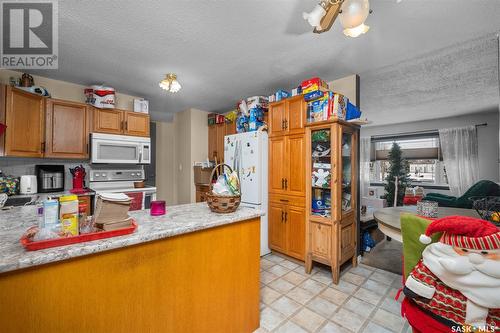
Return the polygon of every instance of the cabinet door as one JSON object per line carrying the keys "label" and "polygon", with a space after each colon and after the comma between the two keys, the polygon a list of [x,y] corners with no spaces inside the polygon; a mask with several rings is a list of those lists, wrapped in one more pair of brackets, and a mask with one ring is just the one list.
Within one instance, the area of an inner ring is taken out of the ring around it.
{"label": "cabinet door", "polygon": [[129,112],[124,112],[125,117],[124,122],[124,134],[128,135],[149,137],[150,133],[150,119],[149,115],[141,113],[135,112]]}
{"label": "cabinet door", "polygon": [[43,157],[43,152],[45,121],[44,112],[45,98],[40,96],[22,91],[15,88],[7,87],[6,100],[6,123],[7,127],[6,131],[5,152],[7,156],[36,157]]}
{"label": "cabinet door", "polygon": [[285,119],[286,105],[286,101],[282,101],[270,104],[269,109],[269,137],[271,137],[285,134],[284,123]]}
{"label": "cabinet door", "polygon": [[225,124],[225,135],[229,135],[236,134],[236,123],[234,120],[233,122]]}
{"label": "cabinet door", "polygon": [[330,261],[331,257],[331,226],[319,223],[311,222],[310,223],[311,251],[314,256],[322,258]]}
{"label": "cabinet door", "polygon": [[89,137],[90,115],[89,109],[85,104],[69,102],[60,100],[50,99],[47,101],[46,114],[46,148],[45,157],[76,158],[84,159],[88,158],[88,143]]}
{"label": "cabinet door", "polygon": [[300,260],[304,260],[305,256],[305,209],[301,207],[288,206],[285,217],[285,222],[287,226],[287,254]]}
{"label": "cabinet door", "polygon": [[306,115],[306,104],[302,96],[298,96],[300,97],[295,97],[291,99],[287,100],[287,116],[285,125],[288,132],[290,134],[304,133],[304,126]]}
{"label": "cabinet door", "polygon": [[349,259],[356,255],[356,247],[357,231],[354,214],[351,214],[351,216],[345,219],[343,219],[340,225],[340,234],[339,238],[340,242],[340,263],[343,263]]}
{"label": "cabinet door", "polygon": [[304,135],[300,135],[294,135],[287,137],[287,155],[286,160],[287,168],[287,172],[285,185],[287,194],[305,196],[305,144]]}
{"label": "cabinet door", "polygon": [[124,116],[123,111],[119,110],[111,109],[102,109],[94,108],[94,127],[93,131],[96,132],[114,134],[123,134],[123,121]]}
{"label": "cabinet door", "polygon": [[269,191],[276,194],[285,194],[285,178],[287,177],[286,170],[287,170],[286,161],[287,156],[286,151],[286,137],[280,136],[282,137],[269,138],[269,158],[270,156],[269,165]]}
{"label": "cabinet door", "polygon": [[209,125],[208,128],[208,156],[211,161],[213,161],[217,155],[217,126],[215,125]]}
{"label": "cabinet door", "polygon": [[284,253],[286,250],[286,225],[284,221],[284,216],[285,212],[282,205],[279,205],[271,203],[269,207],[269,244],[270,248],[277,250]]}
{"label": "cabinet door", "polygon": [[223,163],[224,161],[224,138],[226,131],[225,123],[221,123],[216,125],[217,131],[217,136],[216,140],[217,140],[216,144],[217,148],[216,151],[217,155],[216,155],[218,163]]}

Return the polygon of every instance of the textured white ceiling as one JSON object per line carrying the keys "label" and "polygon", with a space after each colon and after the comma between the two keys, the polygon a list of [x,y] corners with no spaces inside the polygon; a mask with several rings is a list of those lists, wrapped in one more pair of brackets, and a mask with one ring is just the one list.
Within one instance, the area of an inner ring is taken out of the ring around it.
{"label": "textured white ceiling", "polygon": [[[500,0],[404,0],[398,5],[395,0],[371,0],[371,6],[374,12],[367,21],[371,28],[367,34],[355,39],[345,38],[337,21],[330,32],[319,35],[313,34],[301,17],[302,10],[311,10],[317,1],[313,0],[253,0],[187,1],[85,0],[59,0],[60,23],[59,30],[59,70],[35,71],[35,74],[82,84],[104,83],[113,86],[120,92],[143,96],[149,99],[153,117],[157,119],[169,119],[172,113],[193,107],[209,111],[223,111],[231,108],[239,98],[260,94],[268,95],[278,88],[289,89],[305,78],[317,75],[329,80],[353,73],[364,73],[489,33],[500,30]],[[175,95],[162,91],[157,84],[168,71],[177,73],[183,89]],[[364,109],[369,110],[370,104],[362,104]],[[422,120],[430,115],[419,114]]]}

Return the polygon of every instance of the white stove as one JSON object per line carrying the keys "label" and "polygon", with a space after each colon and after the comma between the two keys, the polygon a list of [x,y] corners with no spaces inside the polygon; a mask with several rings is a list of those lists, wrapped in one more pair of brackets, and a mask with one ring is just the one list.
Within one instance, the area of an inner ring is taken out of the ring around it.
{"label": "white stove", "polygon": [[103,193],[125,193],[133,199],[131,206],[131,210],[149,209],[151,201],[156,200],[156,187],[150,186],[146,186],[143,188],[134,188],[134,182],[144,180],[145,176],[144,170],[142,169],[91,169],[89,176],[89,188],[95,191],[96,194]]}

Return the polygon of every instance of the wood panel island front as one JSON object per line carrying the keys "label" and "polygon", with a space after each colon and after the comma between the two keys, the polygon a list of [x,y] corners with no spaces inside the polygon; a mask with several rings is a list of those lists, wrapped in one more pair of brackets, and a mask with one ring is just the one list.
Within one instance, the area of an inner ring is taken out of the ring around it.
{"label": "wood panel island front", "polygon": [[151,217],[147,211],[130,212],[138,224],[135,234],[27,253],[18,242],[21,235],[28,227],[36,223],[34,206],[20,207],[0,213],[0,332],[252,332],[259,327],[259,281],[260,211],[244,207],[231,214],[217,214],[210,212],[205,203],[172,206],[164,217]]}

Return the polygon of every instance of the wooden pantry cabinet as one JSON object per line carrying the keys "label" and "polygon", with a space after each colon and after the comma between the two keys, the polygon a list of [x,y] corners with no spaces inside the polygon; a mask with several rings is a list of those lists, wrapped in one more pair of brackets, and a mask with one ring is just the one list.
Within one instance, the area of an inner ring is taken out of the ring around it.
{"label": "wooden pantry cabinet", "polygon": [[211,161],[215,161],[216,160],[220,163],[224,161],[224,137],[227,135],[236,134],[236,123],[234,122],[229,123],[226,122],[218,124],[208,125],[208,156]]}
{"label": "wooden pantry cabinet", "polygon": [[301,260],[305,260],[305,144],[304,129],[306,109],[306,105],[301,95],[270,104],[268,117],[269,121],[269,245],[271,249]]}
{"label": "wooden pantry cabinet", "polygon": [[54,99],[47,99],[46,106],[46,136],[44,157],[85,159],[89,157],[89,143],[90,121],[91,117],[90,112],[90,107],[86,104]]}
{"label": "wooden pantry cabinet", "polygon": [[150,130],[149,126],[150,120],[149,115],[140,113],[115,109],[105,109],[93,108],[93,132],[113,134],[124,135],[141,136],[148,137],[150,134]]}

